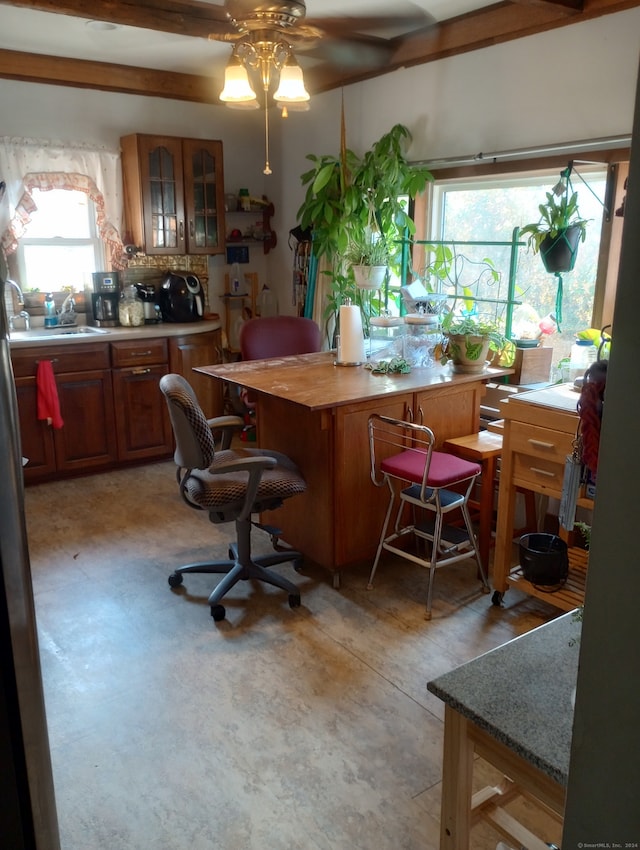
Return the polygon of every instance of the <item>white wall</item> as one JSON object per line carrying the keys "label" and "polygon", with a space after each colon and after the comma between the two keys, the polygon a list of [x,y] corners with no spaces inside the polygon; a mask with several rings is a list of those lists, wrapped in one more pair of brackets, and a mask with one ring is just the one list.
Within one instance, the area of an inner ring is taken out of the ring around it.
{"label": "white wall", "polygon": [[[640,7],[587,22],[416,67],[399,70],[373,80],[345,88],[347,145],[360,154],[396,123],[407,124],[413,135],[409,159],[435,159],[631,133],[639,51]],[[339,151],[341,93],[336,91],[312,98],[310,112],[291,115],[288,126],[281,124],[280,145],[273,168],[280,184],[270,192],[281,215],[283,233],[295,225],[295,214],[304,196],[299,176],[310,167],[305,154],[335,154]],[[271,262],[271,278],[288,283],[291,253],[280,245]],[[557,85],[561,71],[567,78],[561,88]]]}

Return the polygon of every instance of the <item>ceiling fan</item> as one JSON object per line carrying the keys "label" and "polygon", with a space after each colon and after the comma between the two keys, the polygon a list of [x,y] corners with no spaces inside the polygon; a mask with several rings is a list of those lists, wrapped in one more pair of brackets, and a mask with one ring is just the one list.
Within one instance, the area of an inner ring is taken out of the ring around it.
{"label": "ceiling fan", "polygon": [[267,96],[278,74],[278,86],[272,96],[286,117],[288,109],[307,110],[310,96],[305,87],[303,73],[293,52],[308,52],[340,67],[357,67],[367,71],[387,64],[394,48],[393,37],[381,37],[377,32],[405,32],[426,28],[435,20],[412,3],[405,3],[391,15],[341,16],[307,19],[305,0],[225,0],[216,29],[209,34],[209,39],[233,44],[233,51],[225,72],[225,84],[219,98],[227,105],[236,108],[259,108],[259,101],[250,79],[257,76],[264,94],[266,160],[264,174],[270,174],[268,139],[268,113]]}

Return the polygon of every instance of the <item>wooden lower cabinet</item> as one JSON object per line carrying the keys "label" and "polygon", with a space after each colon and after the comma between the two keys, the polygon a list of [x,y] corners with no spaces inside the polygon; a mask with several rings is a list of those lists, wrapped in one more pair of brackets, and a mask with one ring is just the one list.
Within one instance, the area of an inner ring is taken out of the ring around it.
{"label": "wooden lower cabinet", "polygon": [[[222,414],[222,391],[216,382],[190,371],[194,366],[221,363],[220,330],[176,337],[162,337],[128,341],[89,343],[65,346],[43,346],[15,349],[11,353],[16,386],[22,453],[28,462],[24,469],[25,484],[113,468],[121,464],[171,457],[173,450],[173,437],[166,404],[158,386],[161,377],[171,370],[184,375],[194,387],[208,416]],[[43,359],[52,360],[64,426],[58,430],[37,418],[37,396],[36,375],[38,362]]]}
{"label": "wooden lower cabinet", "polygon": [[311,411],[286,400],[266,395],[259,399],[258,444],[282,451],[300,467],[307,483],[307,493],[286,501],[282,508],[263,516],[266,521],[283,530],[283,540],[307,554],[314,562],[336,573],[348,565],[374,557],[389,497],[387,487],[374,487],[371,481],[368,436],[368,418],[373,412],[399,419],[409,419],[429,426],[434,431],[438,446],[448,438],[473,433],[479,426],[480,400],[484,393],[484,384],[478,382],[430,387],[427,391],[395,394],[383,399],[362,400],[330,409]]}
{"label": "wooden lower cabinet", "polygon": [[16,387],[20,416],[22,452],[29,462],[24,471],[26,481],[54,477],[57,473],[71,474],[86,470],[96,471],[101,468],[108,468],[116,461],[116,455],[113,434],[114,429],[111,370],[72,373],[55,376],[64,428],[55,429],[45,421],[37,420],[37,391],[35,378],[16,378]]}
{"label": "wooden lower cabinet", "polygon": [[222,414],[224,409],[223,402],[223,387],[221,382],[213,380],[208,376],[197,373],[192,370],[196,367],[222,363],[221,330],[205,334],[189,334],[169,338],[169,363],[170,371],[184,376],[190,383],[206,416],[211,418]]}
{"label": "wooden lower cabinet", "polygon": [[173,448],[172,435],[166,404],[158,386],[161,377],[169,372],[166,364],[150,366],[142,366],[114,370],[113,375],[117,446],[117,457],[119,461],[131,461],[155,458],[172,453]]}
{"label": "wooden lower cabinet", "polygon": [[[15,378],[23,456],[29,460],[24,470],[26,483],[86,471],[95,471],[112,466],[116,460],[114,433],[113,390],[108,346],[93,344],[83,349],[82,363],[85,368],[78,370],[78,357],[67,348],[60,350],[48,347],[23,349],[11,354]],[[53,365],[64,428],[55,429],[45,421],[38,420],[36,374],[38,364],[41,359],[50,359]]]}
{"label": "wooden lower cabinet", "polygon": [[118,460],[123,462],[155,458],[170,454],[173,447],[172,433],[165,401],[159,389],[160,378],[168,372],[168,344],[165,338],[111,343],[111,359],[113,367],[115,416]]}

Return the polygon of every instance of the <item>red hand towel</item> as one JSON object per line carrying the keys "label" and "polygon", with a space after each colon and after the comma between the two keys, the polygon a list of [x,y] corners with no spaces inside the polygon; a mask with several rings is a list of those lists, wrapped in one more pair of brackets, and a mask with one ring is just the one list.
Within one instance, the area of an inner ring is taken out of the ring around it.
{"label": "red hand towel", "polygon": [[64,424],[60,410],[58,394],[53,369],[52,362],[44,360],[38,363],[36,376],[37,392],[37,416],[39,420],[45,420],[56,429],[62,428]]}

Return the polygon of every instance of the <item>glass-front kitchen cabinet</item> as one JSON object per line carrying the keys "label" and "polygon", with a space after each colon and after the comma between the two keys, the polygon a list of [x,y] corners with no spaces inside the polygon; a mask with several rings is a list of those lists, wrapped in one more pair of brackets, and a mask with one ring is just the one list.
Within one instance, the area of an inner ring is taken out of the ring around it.
{"label": "glass-front kitchen cabinet", "polygon": [[222,142],[215,140],[184,139],[177,137],[134,134],[121,138],[125,218],[125,238],[148,255],[203,254],[217,254],[225,252],[225,238],[223,162]]}

